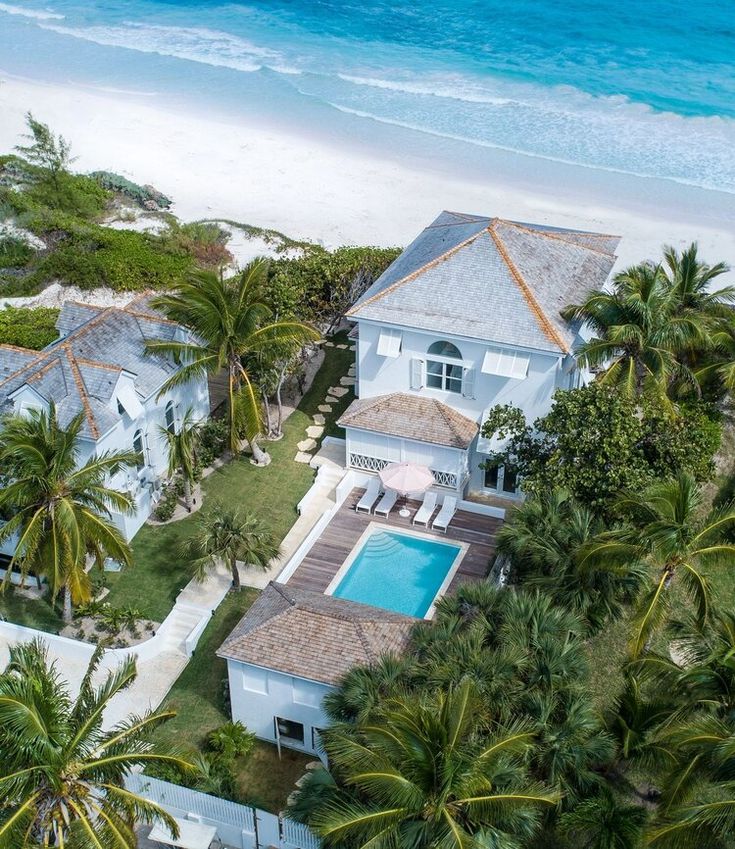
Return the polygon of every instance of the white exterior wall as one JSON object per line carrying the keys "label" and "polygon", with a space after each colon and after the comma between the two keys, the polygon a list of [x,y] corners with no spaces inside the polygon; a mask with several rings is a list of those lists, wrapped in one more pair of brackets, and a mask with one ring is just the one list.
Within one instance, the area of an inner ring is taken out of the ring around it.
{"label": "white exterior wall", "polygon": [[[187,409],[191,406],[195,422],[206,419],[209,412],[208,386],[205,379],[171,389],[158,399],[155,393],[142,402],[143,411],[135,420],[124,414],[116,426],[101,437],[96,444],[96,452],[109,451],[133,450],[133,439],[137,430],[141,430],[143,437],[145,467],[138,472],[130,468],[123,470],[110,482],[111,486],[130,493],[134,500],[136,509],[134,515],[124,515],[113,513],[112,519],[129,541],[146,521],[157,501],[154,491],[153,481],[166,476],[168,462],[165,438],[158,429],[165,426],[165,411],[169,401],[173,401],[176,425],[179,426]],[[113,396],[113,402],[117,411],[117,403]]]}
{"label": "white exterior wall", "polygon": [[[502,345],[503,349],[516,350],[530,356],[526,379],[506,378],[483,373],[482,366],[486,351],[493,344],[449,334],[443,335],[361,320],[359,324],[359,334],[357,351],[358,397],[363,399],[398,392],[405,392],[439,400],[481,425],[489,409],[499,404],[511,404],[522,409],[529,423],[548,412],[556,388],[569,388],[577,384],[580,373],[572,369],[573,361],[554,354]],[[436,341],[449,341],[461,351],[464,368],[473,370],[474,376],[470,396],[426,387],[416,390],[411,388],[412,361],[417,358],[426,361],[428,348]],[[447,470],[446,448],[374,434],[373,438],[384,441],[382,458],[393,461],[405,459],[423,463],[433,469]],[[485,440],[478,439],[466,453],[465,466],[470,474],[469,490],[482,491],[484,474],[479,464],[484,460],[489,447]],[[396,357],[379,356],[376,350],[382,327],[402,332],[400,355]],[[368,435],[353,429],[347,429],[348,456]],[[416,457],[409,456],[411,447],[420,446]]]}
{"label": "white exterior wall", "polygon": [[334,689],[329,685],[288,675],[280,672],[227,659],[232,721],[240,721],[259,738],[274,743],[276,739],[274,718],[278,717],[300,723],[304,726],[304,743],[281,737],[281,745],[320,756],[319,748],[313,745],[315,736],[312,732],[327,727],[328,720],[321,706],[323,697]]}

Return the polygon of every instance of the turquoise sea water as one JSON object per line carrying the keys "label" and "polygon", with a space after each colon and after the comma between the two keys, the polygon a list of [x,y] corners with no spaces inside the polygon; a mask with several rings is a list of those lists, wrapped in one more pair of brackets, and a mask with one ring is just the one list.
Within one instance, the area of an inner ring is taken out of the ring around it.
{"label": "turquoise sea water", "polygon": [[460,550],[458,546],[450,543],[438,542],[391,531],[376,531],[369,536],[333,593],[337,597],[359,602],[420,618],[425,616]]}
{"label": "turquoise sea water", "polygon": [[392,126],[406,129],[439,159],[458,155],[451,142],[460,141],[476,149],[497,148],[594,168],[657,177],[735,193],[735,7],[732,0],[621,0],[609,4],[593,0],[428,0],[419,3],[395,0],[275,0],[230,3],[213,0],[124,0],[114,3],[67,0],[0,1],[0,70],[23,76],[74,82],[130,93],[168,103],[192,103],[243,117],[262,115],[329,134],[349,133],[362,143],[377,142]]}

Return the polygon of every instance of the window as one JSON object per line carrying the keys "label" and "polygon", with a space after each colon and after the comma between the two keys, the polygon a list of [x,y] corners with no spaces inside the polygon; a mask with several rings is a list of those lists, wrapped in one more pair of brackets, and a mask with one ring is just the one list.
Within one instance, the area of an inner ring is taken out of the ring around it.
{"label": "window", "polygon": [[507,493],[514,493],[517,491],[518,477],[517,472],[513,467],[505,466],[503,470],[503,491]]}
{"label": "window", "polygon": [[454,393],[461,394],[462,390],[463,367],[461,353],[458,348],[451,343],[444,341],[432,343],[427,352],[426,374],[426,383],[427,387]]}
{"label": "window", "polygon": [[175,434],[175,416],[174,405],[172,401],[169,401],[166,406],[165,411],[165,426],[167,431],[171,434]]}
{"label": "window", "polygon": [[319,707],[321,703],[321,693],[312,685],[308,682],[297,678],[292,678],[292,694],[293,702],[299,704],[312,707]]}
{"label": "window", "polygon": [[136,467],[139,471],[145,467],[144,448],[142,431],[138,429],[133,436],[133,450],[138,456]]}
{"label": "window", "polygon": [[247,667],[243,669],[243,688],[248,691],[263,694],[268,694],[268,674],[266,670],[255,667]]}
{"label": "window", "polygon": [[499,464],[493,464],[493,465],[486,467],[484,471],[484,488],[497,490],[498,486],[499,470]]}
{"label": "window", "polygon": [[402,332],[398,330],[382,328],[381,330],[377,346],[377,355],[391,358],[395,358],[399,356],[401,348]]}
{"label": "window", "polygon": [[528,355],[504,349],[488,348],[483,359],[482,372],[497,376],[518,379],[525,379],[527,375],[530,359]]}
{"label": "window", "polygon": [[496,492],[502,492],[508,494],[513,494],[517,493],[519,484],[518,473],[514,467],[507,465],[502,465],[497,462],[484,469],[484,488]]}
{"label": "window", "polygon": [[304,742],[304,724],[279,717],[274,717],[276,739],[283,738],[302,743]]}

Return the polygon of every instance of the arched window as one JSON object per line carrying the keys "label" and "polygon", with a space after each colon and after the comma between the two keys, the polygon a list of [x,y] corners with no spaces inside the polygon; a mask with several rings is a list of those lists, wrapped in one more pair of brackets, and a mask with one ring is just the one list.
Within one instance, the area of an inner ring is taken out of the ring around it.
{"label": "arched window", "polygon": [[133,438],[133,450],[138,456],[136,463],[137,470],[143,469],[145,465],[143,436],[142,431],[139,429],[135,431]]}
{"label": "arched window", "polygon": [[448,341],[438,341],[430,345],[427,352],[426,377],[427,387],[460,394],[462,390],[463,366],[461,353],[457,347]]}
{"label": "arched window", "polygon": [[175,416],[174,405],[172,401],[169,401],[166,406],[165,411],[165,425],[166,429],[169,433],[174,434],[175,432]]}

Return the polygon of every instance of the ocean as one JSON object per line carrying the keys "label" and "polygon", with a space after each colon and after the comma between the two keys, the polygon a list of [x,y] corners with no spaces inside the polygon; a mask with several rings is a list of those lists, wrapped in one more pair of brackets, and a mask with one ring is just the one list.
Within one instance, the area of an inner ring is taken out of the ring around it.
{"label": "ocean", "polygon": [[411,150],[411,139],[439,163],[469,150],[481,158],[483,150],[494,149],[596,169],[655,178],[735,193],[735,6],[731,0],[621,0],[609,4],[593,0],[424,0],[418,3],[399,0],[276,0],[226,3],[213,0],[126,0],[110,3],[63,0],[0,1],[0,72],[31,78],[93,87],[174,106],[191,105],[228,115],[260,117],[364,144],[388,147],[392,128],[402,128],[402,147]]}

